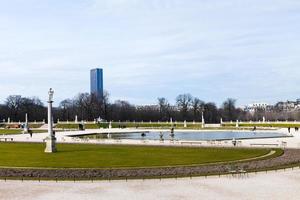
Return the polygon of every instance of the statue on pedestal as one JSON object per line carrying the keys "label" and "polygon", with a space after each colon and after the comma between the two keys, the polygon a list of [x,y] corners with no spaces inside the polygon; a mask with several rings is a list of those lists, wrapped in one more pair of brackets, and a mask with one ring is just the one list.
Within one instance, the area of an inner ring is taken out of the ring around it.
{"label": "statue on pedestal", "polygon": [[56,146],[56,140],[53,129],[53,125],[52,110],[53,96],[54,92],[51,87],[49,91],[48,110],[48,132],[49,136],[45,139],[46,143],[45,153],[53,153],[57,151]]}
{"label": "statue on pedestal", "polygon": [[25,115],[25,123],[23,125],[23,134],[25,134],[29,133],[28,117],[27,112]]}

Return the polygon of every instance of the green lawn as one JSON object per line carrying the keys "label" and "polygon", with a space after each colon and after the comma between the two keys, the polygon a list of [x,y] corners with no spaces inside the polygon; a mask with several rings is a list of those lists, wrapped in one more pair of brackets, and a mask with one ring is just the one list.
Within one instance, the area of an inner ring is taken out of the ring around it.
{"label": "green lawn", "polygon": [[196,148],[144,146],[105,145],[77,144],[58,144],[58,152],[51,154],[44,153],[44,144],[40,143],[2,143],[0,145],[0,166],[15,167],[38,167],[61,168],[111,168],[134,167],[151,167],[160,166],[183,165],[187,165],[209,163],[225,161],[231,161],[261,156],[266,154],[271,150],[265,149],[245,149],[223,148]]}
{"label": "green lawn", "polygon": [[0,129],[0,135],[3,134],[7,135],[8,134],[18,134],[22,133],[22,130],[20,129]]}

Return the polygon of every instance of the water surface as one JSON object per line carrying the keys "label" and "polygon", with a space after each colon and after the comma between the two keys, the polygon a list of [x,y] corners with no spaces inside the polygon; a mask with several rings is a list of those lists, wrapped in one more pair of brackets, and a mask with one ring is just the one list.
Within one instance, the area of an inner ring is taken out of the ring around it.
{"label": "water surface", "polygon": [[206,131],[196,132],[185,132],[175,131],[173,137],[170,132],[147,132],[143,134],[141,133],[116,133],[108,135],[109,134],[95,134],[87,136],[80,136],[83,137],[87,137],[97,139],[108,139],[106,138],[115,139],[120,139],[141,140],[141,139],[148,140],[185,140],[192,141],[215,140],[232,140],[233,138],[238,139],[249,139],[268,138],[272,138],[289,137],[286,135],[281,133],[271,132],[246,132],[224,131],[210,131],[204,132]]}

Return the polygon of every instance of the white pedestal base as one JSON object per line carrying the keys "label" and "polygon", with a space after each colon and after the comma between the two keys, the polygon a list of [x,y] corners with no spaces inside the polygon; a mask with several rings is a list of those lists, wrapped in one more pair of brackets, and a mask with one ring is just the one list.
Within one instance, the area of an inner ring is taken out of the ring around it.
{"label": "white pedestal base", "polygon": [[29,129],[28,128],[24,128],[26,129],[23,129],[23,134],[28,134],[29,133]]}
{"label": "white pedestal base", "polygon": [[53,153],[57,151],[56,148],[56,139],[53,135],[53,137],[48,137],[45,139],[46,143],[45,153]]}

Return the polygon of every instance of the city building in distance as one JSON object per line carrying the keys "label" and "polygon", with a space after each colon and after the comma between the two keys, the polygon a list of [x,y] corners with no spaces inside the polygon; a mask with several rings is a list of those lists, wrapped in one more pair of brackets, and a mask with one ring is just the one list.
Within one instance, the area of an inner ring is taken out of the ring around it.
{"label": "city building in distance", "polygon": [[261,102],[259,103],[253,103],[248,105],[244,107],[244,111],[252,113],[259,111],[267,111],[270,107],[271,106],[266,103]]}
{"label": "city building in distance", "polygon": [[272,105],[265,103],[255,103],[247,105],[243,107],[244,111],[252,113],[252,114],[259,111],[266,111],[264,112],[274,111],[283,112],[281,111],[288,112],[300,111],[300,99],[296,99],[298,100],[290,100],[277,102],[276,104]]}
{"label": "city building in distance", "polygon": [[95,68],[97,69],[92,69],[90,72],[90,90],[91,94],[93,94],[98,98],[102,98],[103,96],[103,69],[99,68]]}

